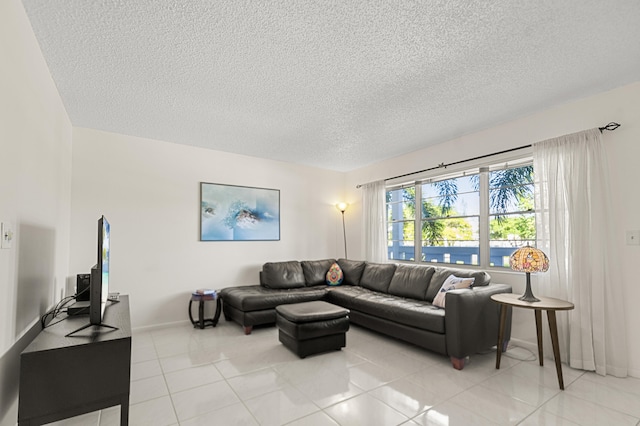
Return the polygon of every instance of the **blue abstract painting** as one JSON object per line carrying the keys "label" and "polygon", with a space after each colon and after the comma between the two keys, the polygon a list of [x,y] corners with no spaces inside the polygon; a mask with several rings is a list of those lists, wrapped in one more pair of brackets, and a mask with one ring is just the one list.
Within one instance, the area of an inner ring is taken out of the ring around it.
{"label": "blue abstract painting", "polygon": [[201,182],[200,219],[200,241],[275,241],[280,240],[280,190],[228,185]]}

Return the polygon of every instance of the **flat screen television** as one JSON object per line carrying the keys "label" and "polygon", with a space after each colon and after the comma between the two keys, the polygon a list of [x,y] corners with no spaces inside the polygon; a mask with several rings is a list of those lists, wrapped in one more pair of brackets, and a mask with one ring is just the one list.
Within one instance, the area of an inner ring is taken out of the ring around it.
{"label": "flat screen television", "polygon": [[114,329],[118,329],[102,322],[109,295],[110,250],[110,225],[104,214],[98,221],[97,256],[97,264],[91,268],[89,314],[89,324],[86,325],[68,334],[67,336],[71,335],[92,326],[99,326]]}
{"label": "flat screen television", "polygon": [[89,311],[90,323],[93,325],[101,325],[108,299],[109,289],[110,228],[110,225],[104,215],[98,220],[97,257],[97,264],[91,269],[90,296],[90,306]]}

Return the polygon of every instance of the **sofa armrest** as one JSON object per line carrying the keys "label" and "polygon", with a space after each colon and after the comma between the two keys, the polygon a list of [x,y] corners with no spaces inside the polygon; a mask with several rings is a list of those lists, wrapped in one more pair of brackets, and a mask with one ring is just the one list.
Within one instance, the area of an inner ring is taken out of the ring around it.
{"label": "sofa armrest", "polygon": [[[445,325],[447,355],[461,359],[478,352],[486,350],[497,344],[498,337],[500,305],[490,299],[491,295],[501,293],[512,293],[511,285],[499,284],[490,284],[486,286],[476,287],[471,290],[452,290],[446,294]],[[510,339],[511,327],[511,309],[508,309],[504,338],[505,343]]]}

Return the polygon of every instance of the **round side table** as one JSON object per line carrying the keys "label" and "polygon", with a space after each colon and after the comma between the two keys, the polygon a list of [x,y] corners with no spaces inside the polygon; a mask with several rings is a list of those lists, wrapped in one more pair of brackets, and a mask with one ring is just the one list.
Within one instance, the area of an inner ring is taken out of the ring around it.
{"label": "round side table", "polygon": [[[194,327],[197,328],[204,329],[208,324],[214,327],[217,325],[221,311],[221,299],[218,297],[217,292],[200,294],[202,293],[194,292],[193,291],[189,304],[188,312],[190,320]],[[216,302],[214,317],[209,319],[204,318],[204,305],[205,301],[212,301],[215,300]],[[198,318],[196,322],[192,315],[192,305],[194,301],[198,301]]]}
{"label": "round side table", "polygon": [[500,305],[500,318],[498,338],[498,344],[496,354],[496,369],[500,368],[501,353],[503,345],[504,331],[507,311],[507,307],[531,309],[534,309],[538,346],[538,350],[539,366],[543,365],[542,321],[542,316],[541,311],[545,310],[547,314],[557,375],[560,389],[564,390],[561,362],[560,357],[558,335],[555,311],[570,310],[574,309],[573,303],[559,299],[537,296],[540,300],[536,302],[528,302],[519,300],[520,295],[511,293],[492,294],[491,299]]}

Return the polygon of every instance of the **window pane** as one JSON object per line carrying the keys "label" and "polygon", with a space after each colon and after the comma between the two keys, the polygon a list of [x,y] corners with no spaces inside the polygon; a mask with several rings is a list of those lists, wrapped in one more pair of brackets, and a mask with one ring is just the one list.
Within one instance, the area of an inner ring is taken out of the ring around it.
{"label": "window pane", "polygon": [[422,247],[422,261],[426,262],[454,264],[479,265],[479,248],[476,243],[476,247],[458,247],[426,246]]}
{"label": "window pane", "polygon": [[422,184],[422,195],[423,217],[439,217],[469,215],[479,215],[479,187],[478,174],[435,182]]}
{"label": "window pane", "polygon": [[457,218],[430,220],[423,222],[422,227],[422,260],[428,262],[464,264],[478,265],[479,259],[479,217],[466,217],[464,218]]}
{"label": "window pane", "polygon": [[528,184],[524,185],[520,185],[498,188],[490,190],[490,214],[498,214],[523,211],[533,211],[534,207],[534,197],[533,184]]}
{"label": "window pane", "polygon": [[415,203],[403,202],[398,203],[387,203],[387,217],[389,221],[406,220],[408,219],[413,220],[415,217]]}
{"label": "window pane", "polygon": [[446,213],[442,211],[442,206],[448,202],[447,197],[435,197],[423,198],[423,217],[427,218],[430,217],[463,216],[479,215],[479,192],[473,192],[471,193],[465,193],[457,194],[456,200],[451,200],[452,204],[450,209]]}
{"label": "window pane", "polygon": [[490,266],[509,267],[509,263],[508,259],[511,253],[517,248],[528,244],[535,246],[536,233],[535,226],[535,213],[526,213],[522,214],[516,213],[517,214],[495,215],[490,216]]}
{"label": "window pane", "polygon": [[387,230],[388,236],[388,240],[407,240],[414,241],[415,221],[402,221],[388,224]]}
{"label": "window pane", "polygon": [[414,247],[414,241],[399,240],[390,240],[388,243],[388,259],[393,260],[415,260],[414,257],[415,250]]}
{"label": "window pane", "polygon": [[490,209],[489,223],[490,227],[490,266],[503,267],[509,268],[509,257],[515,249],[528,243],[535,246],[535,223],[533,177],[533,168],[531,164],[526,166],[494,171],[490,172],[489,181],[490,189],[489,193]]}
{"label": "window pane", "polygon": [[521,167],[499,170],[490,172],[489,178],[490,194],[489,192],[490,208],[490,214],[499,214],[520,211],[531,211],[534,209],[533,172],[533,167],[530,165]]}
{"label": "window pane", "polygon": [[387,191],[387,215],[388,221],[405,220],[411,219],[412,221],[415,217],[415,188],[405,188],[389,191]]}

